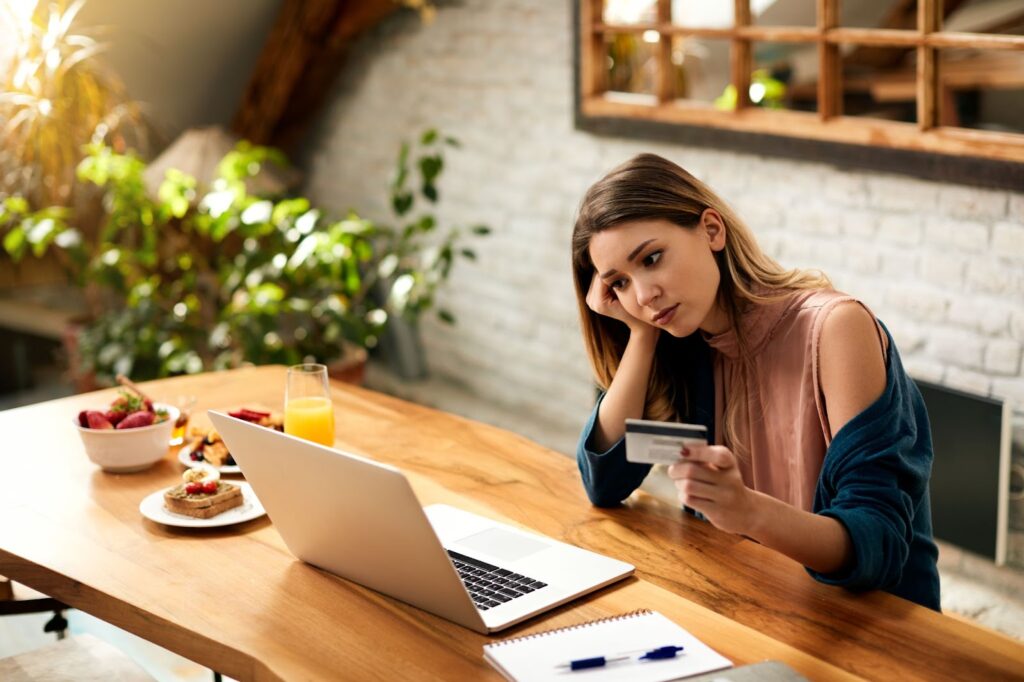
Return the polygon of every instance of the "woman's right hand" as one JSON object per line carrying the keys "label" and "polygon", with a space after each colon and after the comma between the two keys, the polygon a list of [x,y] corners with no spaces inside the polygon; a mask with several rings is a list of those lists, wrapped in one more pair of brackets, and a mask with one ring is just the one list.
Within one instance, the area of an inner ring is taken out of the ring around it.
{"label": "woman's right hand", "polygon": [[596,313],[623,322],[630,329],[631,333],[654,331],[659,331],[656,327],[644,322],[633,316],[624,308],[613,290],[594,272],[586,298],[586,302],[589,308]]}

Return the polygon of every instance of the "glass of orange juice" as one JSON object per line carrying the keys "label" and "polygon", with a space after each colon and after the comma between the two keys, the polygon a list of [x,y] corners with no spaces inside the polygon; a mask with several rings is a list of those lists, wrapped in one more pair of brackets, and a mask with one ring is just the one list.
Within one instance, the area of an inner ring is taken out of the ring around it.
{"label": "glass of orange juice", "polygon": [[285,400],[284,428],[286,433],[328,446],[333,446],[335,437],[333,408],[330,397],[326,365],[309,363],[288,367]]}

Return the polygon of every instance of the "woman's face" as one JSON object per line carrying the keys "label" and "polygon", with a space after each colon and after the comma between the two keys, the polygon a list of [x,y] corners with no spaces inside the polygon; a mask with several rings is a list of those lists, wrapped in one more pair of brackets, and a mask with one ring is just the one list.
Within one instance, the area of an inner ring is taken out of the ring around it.
{"label": "woman's face", "polygon": [[682,228],[663,219],[628,222],[597,233],[591,239],[589,250],[597,275],[628,313],[638,320],[662,329],[676,337],[683,337],[691,334],[699,328],[709,333],[719,333],[728,328],[728,319],[716,303],[720,276],[713,252],[721,250],[725,244],[725,227],[718,213],[710,209],[705,211],[695,228]]}

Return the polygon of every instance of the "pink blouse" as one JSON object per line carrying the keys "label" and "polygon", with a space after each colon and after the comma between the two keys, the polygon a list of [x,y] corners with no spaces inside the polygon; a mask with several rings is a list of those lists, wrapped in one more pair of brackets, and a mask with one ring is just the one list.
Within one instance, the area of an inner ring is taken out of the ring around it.
{"label": "pink blouse", "polygon": [[[777,302],[754,306],[740,317],[740,325],[751,361],[747,368],[739,360],[739,343],[734,329],[705,338],[714,351],[714,366],[716,443],[725,444],[724,418],[727,397],[741,391],[745,397],[736,419],[735,433],[746,446],[746,455],[738,454],[740,471],[746,485],[804,510],[812,511],[815,491],[825,454],[832,437],[820,384],[818,354],[821,331],[825,318],[839,303],[857,300],[840,292],[819,289],[798,291]],[[879,326],[879,334],[884,346],[885,335]]]}

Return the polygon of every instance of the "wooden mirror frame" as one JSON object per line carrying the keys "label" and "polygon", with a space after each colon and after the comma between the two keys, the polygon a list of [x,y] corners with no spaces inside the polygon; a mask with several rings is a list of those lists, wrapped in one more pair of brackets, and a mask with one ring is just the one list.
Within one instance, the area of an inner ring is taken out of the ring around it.
{"label": "wooden mirror frame", "polygon": [[[752,26],[748,0],[735,0],[735,22],[732,28],[691,28],[671,23],[671,0],[658,0],[658,22],[651,24],[611,25],[602,23],[602,0],[574,0],[572,21],[574,29],[574,111],[576,128],[602,135],[650,139],[668,143],[702,146],[915,176],[919,178],[1001,189],[1024,190],[1024,134],[976,130],[939,125],[937,60],[939,48],[967,47],[1024,54],[1024,36],[995,34],[942,32],[939,28],[939,0],[917,0],[916,30],[837,28],[838,0],[817,0],[816,27]],[[917,124],[841,115],[839,45],[850,44],[917,49]],[[816,43],[820,63],[816,113],[761,109],[751,105],[747,96],[752,68],[752,45],[755,40]],[[727,111],[673,99],[668,68],[672,36],[694,36],[730,40],[730,78],[738,93],[736,110]],[[606,96],[606,71],[595,64],[604,57],[604,34],[652,31],[659,32],[657,94],[628,100]]]}

